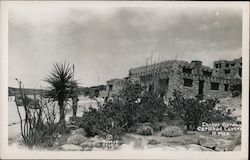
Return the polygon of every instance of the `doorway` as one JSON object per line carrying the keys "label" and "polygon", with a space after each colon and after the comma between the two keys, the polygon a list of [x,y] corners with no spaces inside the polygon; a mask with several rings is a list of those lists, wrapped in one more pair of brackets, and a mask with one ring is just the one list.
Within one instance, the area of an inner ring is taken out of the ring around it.
{"label": "doorway", "polygon": [[199,89],[198,93],[199,95],[203,95],[204,81],[205,80],[199,80]]}

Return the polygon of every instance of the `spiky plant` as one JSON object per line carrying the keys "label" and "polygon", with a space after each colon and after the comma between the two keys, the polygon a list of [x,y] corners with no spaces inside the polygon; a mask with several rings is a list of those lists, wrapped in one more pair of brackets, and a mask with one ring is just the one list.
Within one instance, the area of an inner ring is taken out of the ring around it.
{"label": "spiky plant", "polygon": [[59,63],[57,62],[53,64],[53,66],[52,71],[51,71],[49,76],[45,78],[45,81],[49,83],[51,87],[47,95],[48,97],[52,99],[53,102],[58,102],[59,109],[60,113],[60,118],[58,123],[62,130],[61,131],[65,130],[66,126],[65,125],[65,104],[69,101],[70,95],[72,92],[71,88],[73,80],[72,81],[73,75],[73,73],[69,63],[66,63],[66,61],[63,63]]}

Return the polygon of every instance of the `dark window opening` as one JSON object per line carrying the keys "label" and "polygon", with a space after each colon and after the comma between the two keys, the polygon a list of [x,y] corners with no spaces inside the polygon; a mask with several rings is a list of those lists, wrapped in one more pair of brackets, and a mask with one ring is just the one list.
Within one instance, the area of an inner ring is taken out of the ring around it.
{"label": "dark window opening", "polygon": [[149,85],[149,91],[151,94],[154,90],[154,86],[153,85]]}
{"label": "dark window opening", "polygon": [[109,91],[112,91],[113,89],[113,85],[109,85]]}
{"label": "dark window opening", "polygon": [[219,63],[220,64],[215,64],[216,69],[217,68],[221,68],[221,64]]}
{"label": "dark window opening", "polygon": [[199,83],[199,89],[198,93],[199,95],[203,95],[204,81],[205,80],[200,80]]}
{"label": "dark window opening", "polygon": [[229,85],[228,84],[224,84],[224,91],[228,91],[229,89]]}
{"label": "dark window opening", "polygon": [[239,64],[242,66],[242,63]]}
{"label": "dark window opening", "polygon": [[229,64],[226,64],[226,67],[229,67]]}
{"label": "dark window opening", "polygon": [[219,83],[217,83],[211,82],[211,90],[219,90]]}
{"label": "dark window opening", "polygon": [[206,76],[210,76],[208,77],[212,76],[212,72],[210,71],[203,71],[203,75]]}
{"label": "dark window opening", "polygon": [[183,67],[183,71],[184,73],[188,73],[191,74],[192,73],[192,69]]}
{"label": "dark window opening", "polygon": [[239,75],[241,78],[242,74],[242,68],[239,68]]}
{"label": "dark window opening", "polygon": [[151,81],[153,77],[153,75],[151,74],[148,74],[140,76],[140,80],[144,82]]}
{"label": "dark window opening", "polygon": [[230,73],[230,69],[226,69],[225,72],[225,74],[229,74]]}
{"label": "dark window opening", "polygon": [[235,66],[235,63],[232,63],[231,66]]}
{"label": "dark window opening", "polygon": [[191,87],[192,87],[193,83],[192,85],[193,81],[192,79],[188,79],[184,78],[184,86]]}
{"label": "dark window opening", "polygon": [[95,90],[95,97],[98,97],[99,95],[99,90]]}
{"label": "dark window opening", "polygon": [[162,98],[166,93],[168,88],[169,83],[169,79],[167,78],[165,79],[160,79],[159,82],[160,90],[159,88],[159,93]]}

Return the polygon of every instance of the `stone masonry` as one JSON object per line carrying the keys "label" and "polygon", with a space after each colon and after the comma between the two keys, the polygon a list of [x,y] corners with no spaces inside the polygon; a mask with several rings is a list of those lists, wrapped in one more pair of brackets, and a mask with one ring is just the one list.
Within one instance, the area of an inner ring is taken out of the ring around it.
{"label": "stone masonry", "polygon": [[242,62],[242,58],[231,61],[224,60],[214,61],[214,68],[203,66],[201,61],[191,61],[191,63],[187,62],[188,61],[171,60],[151,65],[134,68],[129,70],[129,76],[131,81],[135,83],[140,83],[148,88],[148,90],[152,90],[156,92],[166,98],[170,98],[174,89],[182,92],[185,97],[194,97],[198,95],[202,96],[205,98],[221,98],[231,96],[230,86],[241,83]]}
{"label": "stone masonry", "polygon": [[190,63],[186,61],[176,60],[170,60],[150,65],[133,68],[129,70],[129,77],[125,79],[113,79],[107,82],[107,90],[108,96],[118,95],[119,91],[123,89],[125,81],[129,80],[133,83],[139,83],[147,89],[152,91],[167,99],[171,97],[174,90],[181,91],[184,97],[191,97],[202,96],[205,98],[220,98],[227,97],[231,96],[230,86],[238,84],[241,82],[242,70],[242,58],[238,58],[231,61],[223,60],[215,61],[213,69],[207,66],[203,66],[201,61],[191,61]]}

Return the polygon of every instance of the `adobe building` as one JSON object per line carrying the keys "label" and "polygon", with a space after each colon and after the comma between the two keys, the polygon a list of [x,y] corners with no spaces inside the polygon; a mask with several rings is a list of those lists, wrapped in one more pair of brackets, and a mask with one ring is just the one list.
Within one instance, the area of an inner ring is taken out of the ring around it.
{"label": "adobe building", "polygon": [[149,90],[153,91],[157,93],[161,96],[165,98],[170,98],[174,89],[182,92],[184,97],[191,97],[202,96],[205,98],[221,98],[231,96],[230,86],[238,84],[241,82],[242,68],[242,58],[241,58],[230,61],[224,60],[214,61],[214,68],[203,66],[201,61],[191,61],[190,63],[186,61],[172,60],[166,61],[152,65],[144,66],[133,68],[129,70],[129,79],[134,83],[139,83]]}
{"label": "adobe building", "polygon": [[123,90],[126,80],[127,79],[112,79],[108,81],[107,82],[106,90],[107,92],[107,96],[110,97],[118,96],[119,92],[122,90]]}

